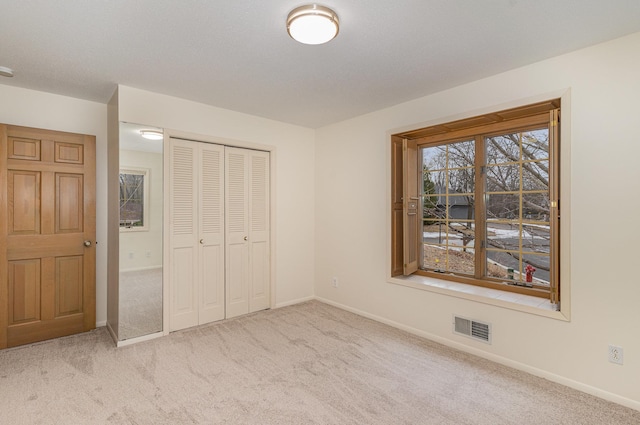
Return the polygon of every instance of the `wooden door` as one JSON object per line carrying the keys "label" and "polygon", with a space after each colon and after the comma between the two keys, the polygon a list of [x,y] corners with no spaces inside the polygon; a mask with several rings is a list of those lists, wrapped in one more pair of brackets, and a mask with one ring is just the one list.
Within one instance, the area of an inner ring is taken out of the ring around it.
{"label": "wooden door", "polygon": [[0,294],[0,348],[15,346],[90,330],[95,327],[95,137],[5,125],[0,125]]}

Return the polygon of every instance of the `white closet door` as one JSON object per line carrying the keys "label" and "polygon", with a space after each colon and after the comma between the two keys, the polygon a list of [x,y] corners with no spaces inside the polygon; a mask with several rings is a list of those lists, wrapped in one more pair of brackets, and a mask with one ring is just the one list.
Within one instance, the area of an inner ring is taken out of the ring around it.
{"label": "white closet door", "polygon": [[171,278],[170,289],[170,330],[173,331],[197,325],[198,321],[198,291],[197,284],[198,274],[197,193],[197,176],[195,168],[197,145],[191,142],[174,139],[170,140],[170,183],[169,192],[170,212],[169,216],[170,226],[170,274]]}
{"label": "white closet door", "polygon": [[270,272],[270,231],[269,226],[270,222],[269,211],[270,201],[269,186],[269,152],[249,151],[249,166],[249,214],[250,218],[249,227],[249,262],[250,266],[249,277],[249,313],[269,308],[270,302],[269,290]]}
{"label": "white closet door", "polygon": [[249,151],[244,149],[225,147],[225,211],[226,235],[226,317],[229,318],[249,313],[248,287],[249,271],[249,260],[248,239],[249,235],[248,222],[248,201]]}
{"label": "white closet door", "polygon": [[204,143],[199,143],[199,214],[199,279],[200,283],[199,308],[199,324],[207,323],[225,318],[224,276],[224,249],[224,146]]}

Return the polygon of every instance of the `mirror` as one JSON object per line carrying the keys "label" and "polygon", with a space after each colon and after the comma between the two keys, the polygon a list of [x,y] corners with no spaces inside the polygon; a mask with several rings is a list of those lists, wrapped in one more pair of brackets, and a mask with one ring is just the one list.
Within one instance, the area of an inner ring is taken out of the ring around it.
{"label": "mirror", "polygon": [[[119,256],[119,314],[118,337],[120,341],[138,337],[162,331],[162,289],[163,245],[163,150],[162,129],[122,122],[119,127],[120,149],[119,153],[120,169],[120,233]],[[144,138],[140,132],[144,130],[152,130],[159,137],[155,140]]]}

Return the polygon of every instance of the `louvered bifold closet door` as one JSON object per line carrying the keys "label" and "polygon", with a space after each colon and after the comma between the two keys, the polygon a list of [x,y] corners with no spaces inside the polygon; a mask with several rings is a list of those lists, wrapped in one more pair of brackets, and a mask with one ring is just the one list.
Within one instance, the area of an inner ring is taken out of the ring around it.
{"label": "louvered bifold closet door", "polygon": [[270,275],[270,224],[269,207],[270,203],[269,182],[269,153],[260,151],[249,151],[249,183],[250,187],[249,194],[249,262],[250,266],[249,275],[249,313],[269,308],[270,303],[269,283]]}
{"label": "louvered bifold closet door", "polygon": [[199,236],[199,280],[200,284],[199,307],[199,324],[207,323],[225,318],[224,275],[224,247],[224,146],[204,143],[199,143]]}
{"label": "louvered bifold closet door", "polygon": [[248,313],[249,309],[248,285],[249,277],[249,260],[248,239],[249,235],[248,220],[248,207],[249,151],[244,149],[225,147],[225,202],[226,242],[226,317],[229,318]]}
{"label": "louvered bifold closet door", "polygon": [[270,203],[269,184],[269,153],[238,148],[225,147],[225,187],[226,261],[226,317],[229,318],[268,308],[270,296],[270,226],[269,208]]}
{"label": "louvered bifold closet door", "polygon": [[198,279],[198,204],[197,143],[171,138],[169,152],[170,156],[169,191],[170,212],[169,216],[170,276],[170,330],[173,331],[197,325],[199,320],[198,315],[199,308],[197,283]]}

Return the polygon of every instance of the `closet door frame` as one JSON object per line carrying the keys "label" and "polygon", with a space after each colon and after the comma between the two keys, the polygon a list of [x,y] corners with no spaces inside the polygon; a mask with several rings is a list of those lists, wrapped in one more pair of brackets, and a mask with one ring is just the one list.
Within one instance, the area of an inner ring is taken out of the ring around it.
{"label": "closet door frame", "polygon": [[[198,142],[217,144],[226,146],[269,152],[269,228],[269,292],[268,296],[269,304],[267,308],[276,308],[276,302],[276,231],[276,221],[277,215],[275,207],[276,201],[276,176],[275,178],[277,155],[276,147],[271,145],[235,140],[165,128],[164,147],[165,152],[169,151],[171,138],[181,139]],[[163,333],[167,336],[170,332],[170,269],[166,266],[163,270]],[[169,264],[170,259],[169,238],[169,202],[164,202],[164,227],[163,238],[164,264]],[[170,164],[169,155],[164,155],[164,178],[165,196],[168,196]]]}

